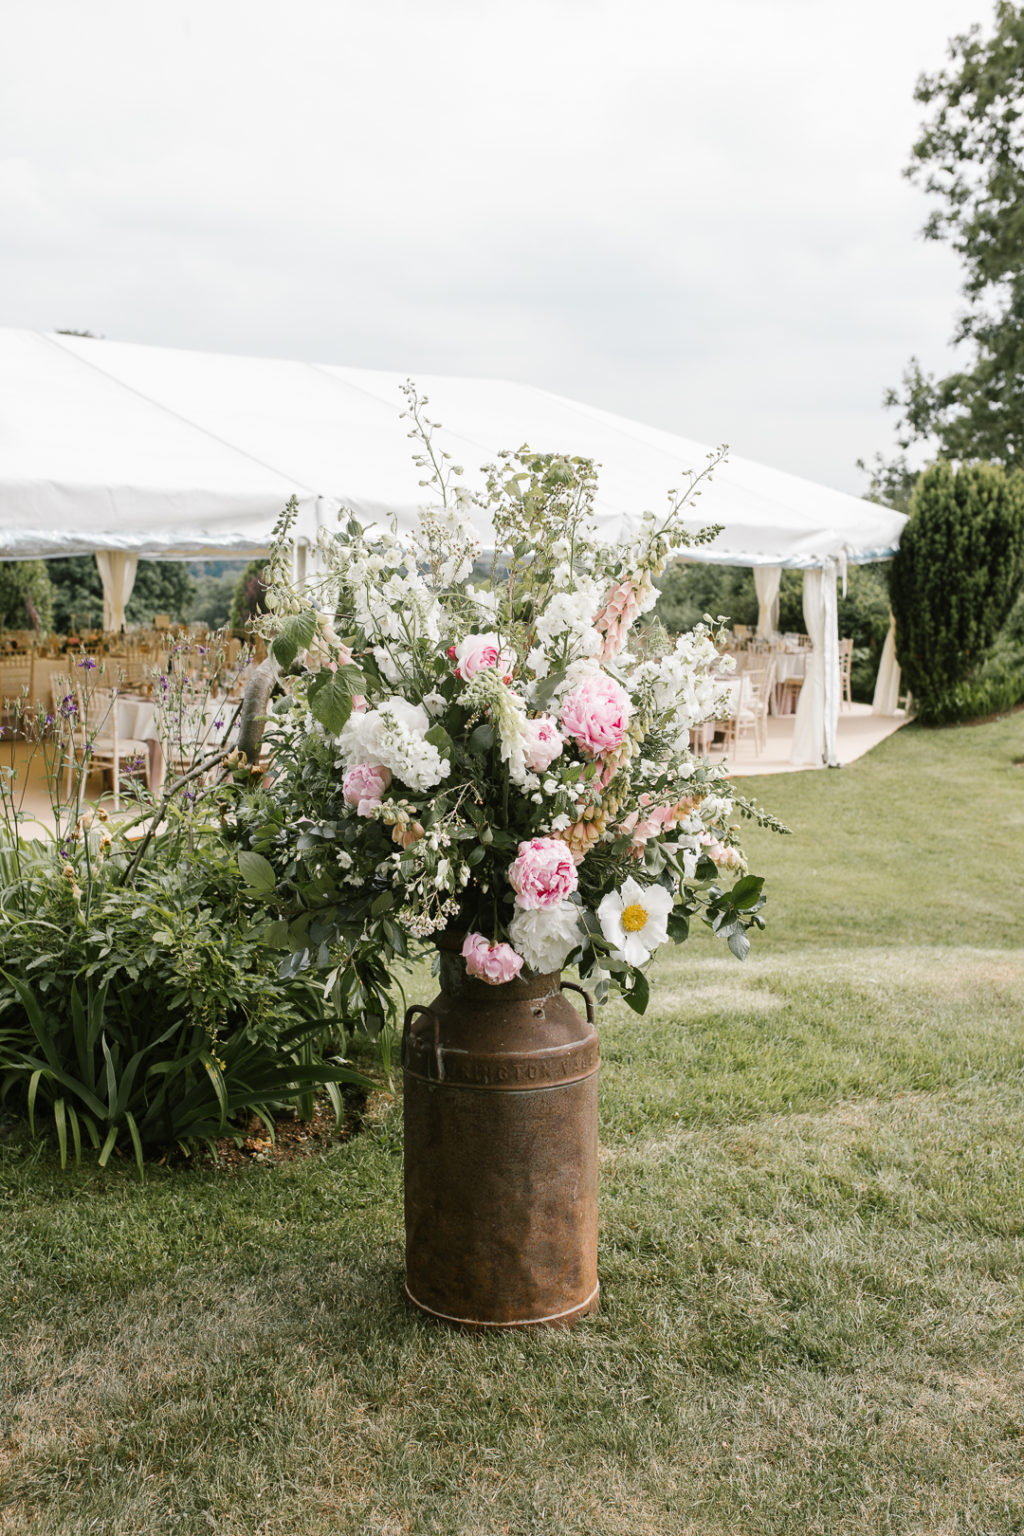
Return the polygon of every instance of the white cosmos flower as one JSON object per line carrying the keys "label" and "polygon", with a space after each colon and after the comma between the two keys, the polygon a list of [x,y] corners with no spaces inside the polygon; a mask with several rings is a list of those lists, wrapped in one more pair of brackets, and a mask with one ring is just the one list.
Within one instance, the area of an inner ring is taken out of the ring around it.
{"label": "white cosmos flower", "polygon": [[667,920],[674,903],[669,892],[657,885],[642,887],[629,876],[618,892],[612,892],[603,897],[597,909],[597,914],[605,938],[617,947],[612,951],[612,956],[634,966],[643,966],[653,951],[668,940]]}

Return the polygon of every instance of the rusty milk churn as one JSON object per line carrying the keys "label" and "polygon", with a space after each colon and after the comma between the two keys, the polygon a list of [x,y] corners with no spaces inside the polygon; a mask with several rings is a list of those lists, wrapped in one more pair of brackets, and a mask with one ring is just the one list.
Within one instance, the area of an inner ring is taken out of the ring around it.
{"label": "rusty milk churn", "polygon": [[495,1328],[571,1323],[597,1308],[597,1081],[599,1054],[592,999],[585,992],[586,1019],[566,999],[558,972],[494,986],[466,975],[458,940],[441,935],[441,992],[428,1007],[414,1006],[407,1011],[403,1042],[405,1149],[406,1294],[419,1309],[448,1323]]}

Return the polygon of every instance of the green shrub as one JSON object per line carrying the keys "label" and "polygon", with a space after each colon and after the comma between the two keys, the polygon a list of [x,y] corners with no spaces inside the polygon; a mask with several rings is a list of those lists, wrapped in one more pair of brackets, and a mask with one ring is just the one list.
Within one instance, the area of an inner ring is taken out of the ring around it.
{"label": "green shrub", "polygon": [[241,631],[256,614],[264,611],[264,596],[267,589],[263,578],[267,562],[264,557],[250,561],[236,581],[230,609],[230,628]]}
{"label": "green shrub", "polygon": [[[339,1083],[361,1081],[336,1054],[341,1042],[337,1008],[326,1013],[322,989],[301,976],[281,974],[280,953],[267,942],[273,881],[252,877],[252,853],[234,851],[235,821],[256,798],[248,771],[216,745],[205,753],[174,737],[174,721],[205,705],[225,657],[220,650],[177,638],[172,645],[178,665],[157,700],[180,771],[166,783],[158,805],[137,785],[129,793],[140,802],[135,819],[114,827],[104,808],[78,813],[90,759],[86,742],[96,729],[86,695],[65,697],[53,716],[38,712],[26,733],[29,755],[51,784],[54,838],[27,842],[21,835],[23,764],[0,766],[0,1098],[36,1125],[55,1127],[63,1160],[89,1139],[105,1164],[115,1147],[133,1147],[140,1164],[144,1151],[227,1133],[236,1117],[270,1117],[276,1105],[293,1102],[309,1118],[316,1088],[326,1088],[340,1113]],[[75,742],[73,781],[66,799],[64,764]],[[201,665],[209,677],[190,680]]]}
{"label": "green shrub", "polygon": [[922,473],[912,495],[910,516],[890,572],[891,599],[897,627],[897,651],[905,685],[912,692],[919,720],[935,722],[971,718],[1009,705],[991,703],[993,697],[1008,698],[1013,689],[1014,665],[998,669],[999,675],[984,677],[984,665],[1000,631],[1015,610],[1024,577],[1024,472],[1008,474],[996,464],[966,464],[955,470],[942,460]]}
{"label": "green shrub", "polygon": [[136,886],[126,886],[127,851],[104,852],[105,824],[96,821],[61,851],[43,843],[8,850],[0,865],[5,881],[0,949],[0,1097],[35,1123],[52,1119],[64,1162],[70,1144],[77,1159],[86,1137],[105,1163],[116,1145],[132,1145],[140,1164],[144,1151],[226,1134],[235,1115],[256,1113],[269,1121],[274,1104],[305,1099],[315,1087],[326,1086],[341,1113],[336,1084],[356,1078],[332,1053],[336,1045],[318,991],[301,978],[281,982],[274,953],[263,945],[259,925],[240,901],[237,867],[222,841],[210,832],[184,851],[173,836],[157,842]]}

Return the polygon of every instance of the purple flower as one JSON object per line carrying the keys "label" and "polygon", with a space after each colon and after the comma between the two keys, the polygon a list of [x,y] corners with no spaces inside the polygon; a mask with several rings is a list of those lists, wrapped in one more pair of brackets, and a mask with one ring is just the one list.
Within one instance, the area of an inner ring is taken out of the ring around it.
{"label": "purple flower", "polygon": [[93,669],[97,666],[96,660],[90,657],[87,657],[77,663],[77,667],[89,670]]}
{"label": "purple flower", "polygon": [[213,729],[219,729],[223,728],[224,722],[222,719],[215,719],[213,723]]}
{"label": "purple flower", "polygon": [[45,717],[44,724],[46,726],[52,726],[55,722],[55,717],[48,712]]}

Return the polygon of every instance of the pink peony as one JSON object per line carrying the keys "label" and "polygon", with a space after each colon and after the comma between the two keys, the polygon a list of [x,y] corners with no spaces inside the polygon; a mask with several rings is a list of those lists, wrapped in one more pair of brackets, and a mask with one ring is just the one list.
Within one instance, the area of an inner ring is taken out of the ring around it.
{"label": "pink peony", "polygon": [[555,721],[550,715],[545,714],[527,720],[525,728],[525,765],[531,772],[543,773],[562,752],[564,743]]}
{"label": "pink peony", "polygon": [[621,746],[627,734],[632,708],[629,695],[621,685],[606,674],[600,673],[583,679],[562,701],[560,718],[562,727],[584,752],[591,756],[597,756],[614,750]]}
{"label": "pink peony", "polygon": [[514,980],[518,975],[524,963],[523,958],[507,943],[491,943],[481,934],[472,931],[465,938],[461,952],[466,964],[467,975],[478,978],[494,986]]}
{"label": "pink peony", "polygon": [[388,768],[366,764],[357,764],[345,774],[342,787],[344,801],[348,805],[356,808],[358,816],[368,817],[382,802],[382,798],[391,781],[391,774]]}
{"label": "pink peony", "polygon": [[553,838],[536,838],[519,843],[518,856],[508,870],[509,881],[516,893],[516,906],[526,909],[550,908],[564,900],[578,885],[577,870],[571,854],[564,841]]}
{"label": "pink peony", "polygon": [[463,680],[470,680],[480,669],[497,668],[504,674],[511,671],[515,659],[512,653],[502,649],[499,636],[492,632],[484,634],[472,634],[465,637],[455,648],[456,676]]}

